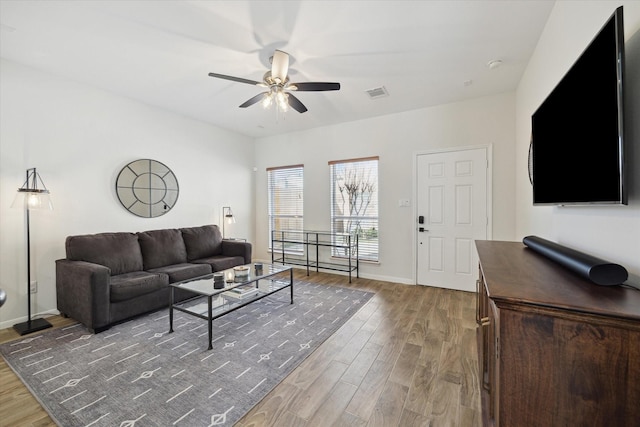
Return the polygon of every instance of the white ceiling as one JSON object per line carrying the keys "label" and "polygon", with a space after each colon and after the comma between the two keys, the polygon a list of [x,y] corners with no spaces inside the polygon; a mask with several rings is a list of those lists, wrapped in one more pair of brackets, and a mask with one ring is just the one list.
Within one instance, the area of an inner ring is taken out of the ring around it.
{"label": "white ceiling", "polygon": [[[24,64],[252,137],[261,137],[394,113],[515,90],[554,4],[550,1],[246,1],[24,1],[1,0],[0,5],[0,57]],[[295,95],[310,109],[304,115],[291,110],[283,116],[258,104],[246,109],[237,108],[240,104],[264,90],[259,87],[208,77],[210,71],[259,81],[270,67],[269,58],[277,47],[291,54],[290,75],[292,81],[328,81],[342,83],[338,92],[299,92]],[[384,85],[391,96],[371,100],[365,90]],[[503,60],[502,66],[492,70],[486,64],[493,59]]]}

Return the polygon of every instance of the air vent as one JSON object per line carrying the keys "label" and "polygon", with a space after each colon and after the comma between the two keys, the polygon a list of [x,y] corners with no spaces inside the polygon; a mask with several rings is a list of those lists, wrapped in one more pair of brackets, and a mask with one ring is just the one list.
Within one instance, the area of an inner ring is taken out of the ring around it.
{"label": "air vent", "polygon": [[389,96],[389,94],[384,86],[379,87],[366,90],[367,95],[368,94],[371,99],[375,99]]}

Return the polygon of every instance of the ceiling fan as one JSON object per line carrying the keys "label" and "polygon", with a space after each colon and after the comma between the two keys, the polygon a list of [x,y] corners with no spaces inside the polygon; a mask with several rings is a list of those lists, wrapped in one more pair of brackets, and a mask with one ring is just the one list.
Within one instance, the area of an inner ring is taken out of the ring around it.
{"label": "ceiling fan", "polygon": [[308,82],[290,83],[288,74],[289,64],[289,55],[285,52],[276,49],[271,60],[272,69],[264,74],[262,82],[237,77],[214,73],[208,73],[209,76],[262,87],[269,89],[251,98],[238,107],[245,108],[255,104],[261,101],[266,108],[275,102],[278,108],[285,112],[289,106],[300,113],[306,112],[307,108],[290,92],[295,91],[332,91],[340,89],[340,83],[322,82]]}

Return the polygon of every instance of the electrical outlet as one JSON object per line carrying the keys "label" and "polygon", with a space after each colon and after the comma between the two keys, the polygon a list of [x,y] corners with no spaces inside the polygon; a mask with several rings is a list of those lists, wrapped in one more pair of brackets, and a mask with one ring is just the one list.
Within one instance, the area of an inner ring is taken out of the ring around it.
{"label": "electrical outlet", "polygon": [[37,281],[33,280],[35,281],[31,281],[30,286],[30,293],[35,294],[33,293],[37,293]]}

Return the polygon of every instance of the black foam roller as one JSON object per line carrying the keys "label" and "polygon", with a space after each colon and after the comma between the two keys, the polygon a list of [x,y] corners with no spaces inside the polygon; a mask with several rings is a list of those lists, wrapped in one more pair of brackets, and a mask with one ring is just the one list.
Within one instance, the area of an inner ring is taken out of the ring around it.
{"label": "black foam roller", "polygon": [[626,281],[628,277],[628,272],[624,267],[555,243],[536,236],[528,236],[523,239],[523,243],[531,249],[543,255],[598,285],[619,285]]}

